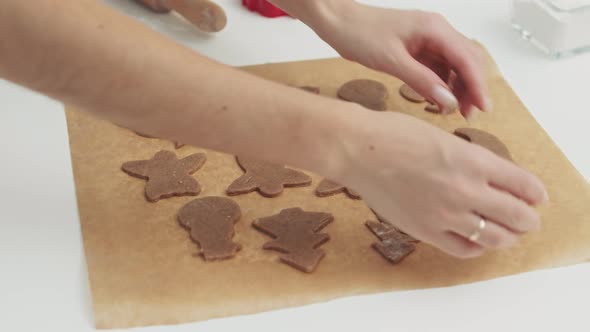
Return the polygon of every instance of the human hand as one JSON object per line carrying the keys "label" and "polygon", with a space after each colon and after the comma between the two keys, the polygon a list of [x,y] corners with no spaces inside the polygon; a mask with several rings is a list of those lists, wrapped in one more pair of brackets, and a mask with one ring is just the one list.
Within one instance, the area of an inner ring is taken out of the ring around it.
{"label": "human hand", "polygon": [[[441,15],[418,11],[406,11],[365,6],[351,1],[342,1],[339,6],[330,6],[330,15],[324,15],[314,27],[320,36],[345,58],[362,64],[373,69],[388,73],[401,79],[430,101],[438,105],[443,112],[450,112],[459,108],[462,114],[468,119],[474,116],[476,110],[491,111],[492,105],[486,84],[485,67],[485,59],[482,52],[475,44],[453,28]],[[451,72],[456,73],[456,79],[452,78]]]}
{"label": "human hand", "polygon": [[[479,256],[487,249],[507,248],[515,244],[521,235],[540,228],[540,218],[532,206],[548,201],[548,197],[543,185],[536,177],[512,163],[479,146],[472,144],[422,121],[400,113],[379,113],[366,111],[360,119],[355,119],[353,140],[342,142],[341,156],[338,161],[338,165],[347,165],[339,171],[338,181],[358,192],[375,212],[405,232],[452,255],[463,258]],[[477,230],[482,218],[487,222],[477,242],[467,240]]]}

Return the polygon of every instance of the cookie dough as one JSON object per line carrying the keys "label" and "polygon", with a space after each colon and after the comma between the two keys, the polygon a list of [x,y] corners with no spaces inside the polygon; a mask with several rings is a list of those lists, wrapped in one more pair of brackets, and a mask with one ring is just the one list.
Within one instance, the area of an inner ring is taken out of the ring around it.
{"label": "cookie dough", "polygon": [[316,195],[320,197],[326,197],[346,192],[349,197],[353,199],[361,199],[360,195],[354,191],[348,188],[330,180],[324,178],[320,183],[316,189]]}
{"label": "cookie dough", "polygon": [[145,195],[148,201],[152,202],[156,202],[161,199],[176,196],[195,196],[199,194],[201,190],[199,183],[190,175],[200,169],[205,162],[206,158],[203,153],[196,153],[179,160],[173,152],[162,150],[155,154],[153,158],[149,160],[128,161],[122,165],[122,170],[128,174],[138,178],[147,180],[145,188]]}
{"label": "cookie dough", "polygon": [[[141,133],[142,132],[135,132],[135,134],[141,137],[153,139],[156,138],[156,137]],[[173,141],[175,149],[179,149],[185,146],[185,145],[186,144],[175,141]]]}
{"label": "cookie dough", "polygon": [[386,102],[388,98],[388,93],[385,85],[377,81],[366,79],[356,79],[348,82],[341,86],[337,93],[339,98],[352,102],[357,103],[369,109],[379,111],[384,111],[387,107]]}
{"label": "cookie dough", "polygon": [[153,139],[151,138],[155,138],[155,137],[139,132],[133,132],[137,135],[141,137],[148,138]]}
{"label": "cookie dough", "polygon": [[432,113],[439,114],[443,113],[442,112],[438,105],[434,104],[429,104],[425,106],[425,111]]}
{"label": "cookie dough", "polygon": [[178,213],[178,220],[181,225],[188,230],[193,241],[197,243],[200,247],[200,253],[206,261],[227,259],[233,257],[242,247],[238,244],[233,242],[234,232],[234,224],[238,222],[241,216],[239,205],[229,198],[219,197],[204,197],[192,201],[183,206]]}
{"label": "cookie dough", "polygon": [[320,94],[320,89],[319,87],[307,86],[301,86],[299,88],[305,91],[307,91],[316,94]]}
{"label": "cookie dough", "polygon": [[253,227],[262,232],[272,237],[272,240],[264,244],[263,249],[274,250],[282,253],[280,257],[281,261],[291,266],[304,272],[310,273],[314,271],[321,260],[325,255],[324,250],[317,248],[329,240],[329,235],[324,233],[317,233],[334,220],[331,214],[319,212],[308,212],[304,211],[300,208],[290,208],[282,210],[279,214],[258,219],[253,222]]}
{"label": "cookie dough", "polygon": [[400,88],[399,93],[400,91],[400,95],[409,101],[417,103],[421,103],[426,101],[426,98],[425,98],[414,90],[413,88],[406,84],[403,84]]}
{"label": "cookie dough", "polygon": [[391,263],[396,264],[400,263],[400,262],[417,249],[415,245],[418,241],[406,234],[401,232],[392,225],[386,222],[369,220],[365,224],[373,234],[378,237],[380,241],[372,244],[372,247]]}
{"label": "cookie dough", "polygon": [[493,152],[497,155],[510,161],[513,161],[512,155],[504,143],[495,136],[491,134],[484,131],[472,128],[460,128],[454,131],[455,135],[467,141],[481,146]]}
{"label": "cookie dough", "polygon": [[236,195],[249,193],[257,190],[262,195],[268,197],[275,197],[280,195],[283,191],[283,187],[289,187],[306,186],[311,184],[312,180],[309,176],[302,172],[287,168],[284,166],[246,158],[236,157],[237,162],[246,173],[237,179],[228,187],[226,191],[228,195]]}

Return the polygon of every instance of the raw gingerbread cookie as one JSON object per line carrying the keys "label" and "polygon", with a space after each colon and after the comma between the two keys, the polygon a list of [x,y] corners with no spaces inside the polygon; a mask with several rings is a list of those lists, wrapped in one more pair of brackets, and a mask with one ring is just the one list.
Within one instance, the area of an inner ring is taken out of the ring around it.
{"label": "raw gingerbread cookie", "polygon": [[155,137],[145,134],[144,134],[140,132],[133,132],[137,135],[141,137],[148,138],[155,138]]}
{"label": "raw gingerbread cookie", "polygon": [[325,256],[325,251],[317,248],[329,240],[329,235],[324,233],[317,233],[334,220],[332,214],[317,212],[308,212],[304,211],[300,208],[290,208],[283,210],[276,215],[255,220],[252,225],[258,230],[272,237],[272,240],[264,244],[263,248],[269,250],[274,250],[282,253],[280,257],[281,261],[304,272],[310,273],[314,271],[321,259]]}
{"label": "raw gingerbread cookie", "polygon": [[455,135],[468,141],[469,142],[479,145],[493,152],[497,155],[510,161],[513,161],[511,154],[507,147],[495,136],[491,134],[484,131],[472,128],[461,128],[454,131]]}
{"label": "raw gingerbread cookie", "polygon": [[249,193],[253,191],[258,190],[261,195],[268,197],[276,197],[282,193],[284,187],[288,187],[305,186],[311,184],[312,179],[302,172],[287,168],[284,166],[251,159],[236,157],[237,162],[246,173],[234,181],[227,189],[227,195],[236,195]]}
{"label": "raw gingerbread cookie", "polygon": [[412,102],[419,103],[425,102],[427,100],[423,96],[416,92],[413,88],[406,84],[403,84],[400,89],[399,91],[401,96],[408,100]]}
{"label": "raw gingerbread cookie", "polygon": [[415,243],[420,242],[412,237],[400,231],[388,222],[380,221],[374,221],[370,220],[366,222],[366,226],[370,229],[372,233],[381,240],[372,244],[372,247],[382,255],[382,256],[393,264],[397,264],[399,263],[416,249]]}
{"label": "raw gingerbread cookie", "polygon": [[388,97],[388,93],[386,87],[381,83],[373,80],[365,79],[356,79],[348,82],[341,86],[337,93],[339,98],[352,102],[357,103],[369,109],[379,111],[383,111],[387,109],[386,101]]}
{"label": "raw gingerbread cookie", "polygon": [[316,189],[316,195],[320,197],[326,197],[346,192],[349,197],[353,199],[361,199],[360,195],[354,191],[346,187],[334,182],[327,179],[323,179],[320,183]]}
{"label": "raw gingerbread cookie", "polygon": [[319,87],[307,86],[301,86],[300,89],[316,94],[320,94],[320,89]]}
{"label": "raw gingerbread cookie", "polygon": [[425,111],[432,113],[439,114],[443,113],[442,112],[438,105],[434,104],[429,104],[425,106]]}
{"label": "raw gingerbread cookie", "polygon": [[411,242],[415,242],[416,243],[421,242],[408,234],[401,230],[397,228],[390,222],[380,215],[373,210],[371,210],[375,215],[377,217],[378,221],[387,226],[388,229],[394,229],[401,233],[402,234],[407,236],[407,240]]}
{"label": "raw gingerbread cookie", "polygon": [[[173,141],[175,149],[178,149],[184,147],[185,145],[184,143],[180,143],[176,141]],[[157,137],[155,137],[145,134],[139,132],[135,132],[136,135],[146,138],[151,138],[149,139],[156,138]]]}
{"label": "raw gingerbread cookie", "polygon": [[199,194],[201,190],[199,183],[190,175],[202,167],[206,159],[204,153],[196,153],[179,160],[173,152],[162,150],[155,154],[153,158],[149,160],[128,161],[122,165],[122,170],[132,176],[147,180],[145,188],[145,194],[148,201],[155,202],[161,199],[176,196],[195,196]]}
{"label": "raw gingerbread cookie", "polygon": [[[424,110],[428,112],[438,114],[442,114],[442,110],[440,109],[438,105],[429,103],[425,106],[425,108]],[[450,114],[456,111],[458,109],[456,109],[446,113],[444,114]]]}
{"label": "raw gingerbread cookie", "polygon": [[230,199],[222,197],[204,197],[192,201],[183,206],[180,210],[178,216],[179,223],[189,231],[191,237],[200,247],[200,253],[206,261],[226,259],[234,256],[241,249],[240,245],[233,242],[232,239],[234,235],[234,224],[239,221],[241,214],[240,208],[237,203]]}

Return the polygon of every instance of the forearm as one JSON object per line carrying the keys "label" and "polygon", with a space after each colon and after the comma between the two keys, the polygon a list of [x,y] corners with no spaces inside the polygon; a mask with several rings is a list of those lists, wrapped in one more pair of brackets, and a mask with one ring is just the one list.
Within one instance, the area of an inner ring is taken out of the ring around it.
{"label": "forearm", "polygon": [[329,29],[339,21],[343,19],[347,11],[357,3],[352,0],[270,0],[270,2],[279,7],[294,17],[300,20],[314,30],[317,34],[321,36],[325,30]]}
{"label": "forearm", "polygon": [[264,80],[211,61],[155,33],[143,26],[113,11],[96,1],[54,1],[43,0],[34,2],[8,1],[0,15],[0,55],[0,76],[86,110],[125,127],[148,134],[230,153],[256,156],[278,162],[286,163],[322,173],[330,172],[332,166],[326,164],[325,160],[334,159],[334,144],[341,139],[336,136],[353,121],[358,112],[347,103],[321,97]]}

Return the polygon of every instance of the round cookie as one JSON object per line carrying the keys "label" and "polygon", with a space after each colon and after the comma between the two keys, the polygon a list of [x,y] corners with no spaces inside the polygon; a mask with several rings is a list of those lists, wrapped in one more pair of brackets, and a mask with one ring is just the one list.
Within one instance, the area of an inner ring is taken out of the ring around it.
{"label": "round cookie", "polygon": [[406,84],[403,84],[400,88],[399,93],[400,91],[400,95],[409,101],[417,103],[421,103],[426,101],[426,98],[425,98],[413,89],[413,88]]}
{"label": "round cookie", "polygon": [[495,136],[487,132],[478,129],[472,128],[459,128],[454,131],[454,135],[467,141],[481,146],[489,150],[499,156],[509,161],[513,161],[512,155],[504,143],[499,139]]}
{"label": "round cookie", "polygon": [[320,94],[320,89],[319,87],[311,86],[300,86],[299,88],[302,90],[316,94]]}
{"label": "round cookie", "polygon": [[387,102],[388,94],[386,87],[382,83],[368,79],[356,79],[348,82],[341,86],[337,93],[339,98],[341,99],[359,104],[369,109],[377,111],[383,111],[387,109],[386,100]]}
{"label": "round cookie", "polygon": [[440,114],[442,113],[441,109],[435,104],[428,104],[425,108],[424,110],[431,113]]}

